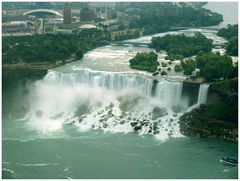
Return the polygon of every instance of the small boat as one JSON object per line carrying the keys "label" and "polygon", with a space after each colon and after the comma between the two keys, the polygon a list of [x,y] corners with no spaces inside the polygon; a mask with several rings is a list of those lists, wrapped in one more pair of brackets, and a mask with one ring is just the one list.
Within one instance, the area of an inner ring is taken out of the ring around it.
{"label": "small boat", "polygon": [[225,164],[234,166],[238,166],[238,160],[236,159],[234,159],[226,156],[224,157],[219,161]]}

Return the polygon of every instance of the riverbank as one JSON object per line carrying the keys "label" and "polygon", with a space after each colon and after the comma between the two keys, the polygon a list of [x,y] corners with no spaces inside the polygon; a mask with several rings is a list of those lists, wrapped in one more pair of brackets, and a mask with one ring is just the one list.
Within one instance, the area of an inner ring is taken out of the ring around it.
{"label": "riverbank", "polygon": [[[2,65],[2,75],[3,79],[6,79],[10,77],[15,78],[31,76],[37,76],[44,77],[49,69],[52,69],[65,64],[65,61],[64,63],[62,62],[53,63],[49,62],[44,62],[42,63],[24,63],[10,64],[6,64]],[[70,60],[69,62],[71,62]]]}

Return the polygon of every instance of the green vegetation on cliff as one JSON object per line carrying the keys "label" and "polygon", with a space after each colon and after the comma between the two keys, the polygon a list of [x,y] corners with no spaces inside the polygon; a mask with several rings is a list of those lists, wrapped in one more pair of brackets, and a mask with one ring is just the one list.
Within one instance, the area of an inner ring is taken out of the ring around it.
{"label": "green vegetation on cliff", "polygon": [[129,60],[130,64],[130,67],[134,69],[142,70],[150,72],[152,72],[156,71],[159,64],[157,60],[158,57],[156,53],[152,52],[148,52],[150,53],[137,53],[137,55],[133,58]]}
{"label": "green vegetation on cliff", "polygon": [[167,51],[170,60],[177,59],[182,59],[185,57],[189,57],[197,54],[201,52],[210,52],[212,47],[212,40],[208,39],[203,35],[200,33],[195,33],[195,36],[191,37],[187,37],[187,36],[183,34],[177,35],[167,35],[163,37],[153,37],[151,41],[150,47],[156,49],[156,51],[163,50]]}
{"label": "green vegetation on cliff", "polygon": [[50,62],[54,63],[59,60],[64,61],[67,59],[80,59],[86,51],[88,51],[96,47],[104,44],[104,40],[109,39],[109,36],[101,31],[97,30],[85,30],[77,34],[72,34],[68,35],[62,34],[49,34],[29,36],[19,37],[3,37],[3,64],[25,63],[40,62]]}
{"label": "green vegetation on cliff", "polygon": [[220,36],[221,36],[227,39],[228,41],[227,45],[226,46],[227,53],[232,56],[238,56],[238,26],[237,24],[235,25],[228,25],[228,27],[227,28],[223,28],[218,31],[217,35]]}
{"label": "green vegetation on cliff", "polygon": [[226,91],[227,89],[227,91],[231,91],[238,92],[238,77],[234,78],[227,80],[215,82],[211,84],[211,87],[215,89],[222,89]]}
{"label": "green vegetation on cliff", "polygon": [[199,67],[200,71],[200,76],[201,76],[205,77],[207,81],[214,81],[222,79],[226,79],[236,77],[237,75],[236,67],[233,66],[231,57],[227,56],[228,55],[223,55],[212,53],[202,53],[204,54],[199,54],[196,58],[196,64],[198,69]]}

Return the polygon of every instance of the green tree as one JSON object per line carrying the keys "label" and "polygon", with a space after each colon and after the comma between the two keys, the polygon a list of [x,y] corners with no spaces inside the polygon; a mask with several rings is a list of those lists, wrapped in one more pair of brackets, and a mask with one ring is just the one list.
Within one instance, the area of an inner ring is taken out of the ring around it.
{"label": "green tree", "polygon": [[80,50],[79,49],[76,53],[76,55],[78,59],[82,59],[83,57],[83,52]]}
{"label": "green tree", "polygon": [[182,66],[177,64],[177,65],[174,66],[174,71],[178,72],[182,71]]}
{"label": "green tree", "polygon": [[237,24],[235,25],[228,25],[228,27],[227,28],[223,28],[219,30],[217,34],[219,35],[217,36],[221,36],[227,39],[228,41],[227,45],[226,43],[226,48],[228,55],[234,56],[238,56],[238,26]]}
{"label": "green tree", "polygon": [[236,36],[231,37],[228,41],[228,42],[226,46],[227,53],[232,56],[238,56],[238,37]]}
{"label": "green tree", "polygon": [[158,55],[156,53],[152,52],[146,53],[148,52],[143,52],[145,53],[137,53],[135,57],[129,60],[130,66],[131,68],[140,70],[144,70],[150,72],[154,72],[156,71],[159,64],[157,60]]}
{"label": "green tree", "polygon": [[36,35],[29,37],[30,36],[12,37],[3,37],[4,54],[3,59],[3,64],[10,63],[17,63],[22,61],[25,62],[55,62],[58,60],[65,60],[71,58],[74,54],[80,59],[86,51],[90,50],[105,43],[105,40],[109,40],[110,36],[108,32],[103,32],[99,30],[84,30],[77,34],[63,35],[65,34],[50,34]]}
{"label": "green tree", "polygon": [[172,60],[176,59],[181,60],[185,57],[189,57],[198,54],[202,52],[210,52],[212,47],[212,40],[209,39],[200,33],[195,33],[195,36],[191,37],[187,37],[187,36],[183,34],[177,35],[167,35],[163,37],[153,37],[151,41],[150,47],[155,49],[157,51],[163,50],[167,51],[170,60]]}
{"label": "green tree", "polygon": [[194,60],[192,59],[186,59],[188,60],[183,60],[181,61],[181,65],[183,68],[184,72],[182,72],[186,75],[191,75],[194,70],[196,69],[196,65]]}
{"label": "green tree", "polygon": [[232,64],[232,58],[226,55],[222,56],[218,54],[212,53],[206,53],[204,54],[198,55],[196,58],[196,64],[198,69],[199,67],[200,71],[200,75],[205,77],[208,81],[215,81],[221,79],[227,79],[231,74],[234,68]]}

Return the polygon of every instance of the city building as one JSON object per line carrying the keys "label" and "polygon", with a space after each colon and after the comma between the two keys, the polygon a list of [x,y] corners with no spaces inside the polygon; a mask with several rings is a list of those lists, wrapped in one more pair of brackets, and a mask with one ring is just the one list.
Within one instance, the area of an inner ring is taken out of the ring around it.
{"label": "city building", "polygon": [[112,40],[116,40],[120,38],[121,36],[125,36],[129,35],[132,36],[130,35],[142,36],[144,31],[144,29],[140,28],[138,29],[129,29],[118,31],[114,31],[110,33],[111,37]]}
{"label": "city building", "polygon": [[82,9],[80,12],[80,16],[81,22],[86,23],[94,23],[96,19],[97,18],[96,13],[94,9],[86,8]]}
{"label": "city building", "polygon": [[74,16],[78,16],[79,18],[80,14],[80,9],[72,9],[71,7],[71,15]]}
{"label": "city building", "polygon": [[104,29],[107,29],[109,31],[115,31],[119,30],[119,26],[122,24],[116,19],[111,19],[113,20],[107,20],[99,22],[98,25]]}
{"label": "city building", "polygon": [[29,17],[28,17],[21,15],[7,16],[9,15],[3,15],[2,18],[2,22],[4,23],[14,21],[23,21],[30,20]]}
{"label": "city building", "polygon": [[63,23],[63,19],[61,18],[54,18],[52,19],[48,19],[46,20],[45,25],[51,25],[62,24]]}
{"label": "city building", "polygon": [[117,17],[117,11],[111,8],[108,8],[107,11],[107,18],[110,19],[116,19]]}
{"label": "city building", "polygon": [[66,3],[65,4],[63,12],[63,20],[64,18],[63,23],[66,24],[71,24],[71,10],[70,5],[68,2]]}
{"label": "city building", "polygon": [[46,25],[45,23],[44,29],[44,33],[48,33],[53,32],[53,25]]}
{"label": "city building", "polygon": [[66,34],[72,34],[73,31],[69,29],[54,29],[54,26],[53,29],[53,33],[57,33]]}
{"label": "city building", "polygon": [[33,25],[25,21],[11,21],[13,22],[6,23],[2,23],[2,29],[3,33],[8,33],[23,32],[30,32],[30,30],[31,26]]}
{"label": "city building", "polygon": [[116,4],[118,3],[116,2],[89,2],[89,6],[93,8],[104,8],[102,7],[107,8],[105,7],[110,8],[115,8]]}
{"label": "city building", "polygon": [[85,29],[97,29],[97,27],[95,25],[91,24],[84,24],[79,27],[80,30]]}

